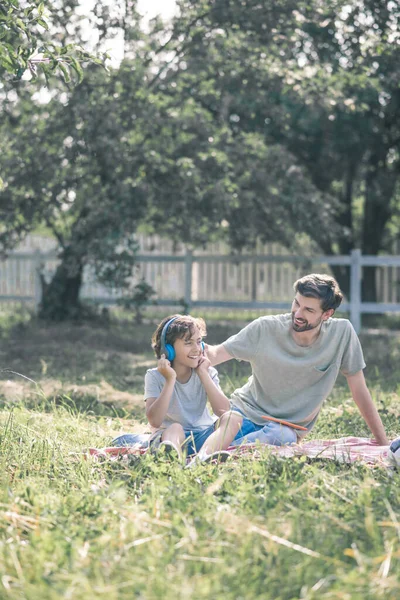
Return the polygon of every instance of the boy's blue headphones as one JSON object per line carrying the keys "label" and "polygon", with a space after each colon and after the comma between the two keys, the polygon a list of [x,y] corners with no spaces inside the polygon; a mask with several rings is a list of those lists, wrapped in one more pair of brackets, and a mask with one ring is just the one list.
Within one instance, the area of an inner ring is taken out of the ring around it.
{"label": "boy's blue headphones", "polygon": [[[166,358],[171,362],[174,360],[176,355],[175,350],[172,344],[166,344],[166,338],[168,330],[171,323],[179,317],[175,316],[168,321],[164,326],[161,333],[160,342],[160,355],[165,354]],[[201,342],[202,350],[203,352],[205,347],[203,342]]]}

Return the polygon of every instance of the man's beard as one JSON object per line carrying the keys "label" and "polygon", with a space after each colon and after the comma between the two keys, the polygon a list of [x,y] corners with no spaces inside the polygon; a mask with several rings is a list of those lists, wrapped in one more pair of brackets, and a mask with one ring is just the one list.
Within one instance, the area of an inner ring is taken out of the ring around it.
{"label": "man's beard", "polygon": [[322,321],[322,317],[320,318],[318,322],[314,324],[310,324],[307,320],[302,320],[303,324],[298,326],[295,322],[294,312],[291,313],[292,319],[292,326],[294,331],[298,333],[309,331],[310,331],[316,328],[320,325]]}

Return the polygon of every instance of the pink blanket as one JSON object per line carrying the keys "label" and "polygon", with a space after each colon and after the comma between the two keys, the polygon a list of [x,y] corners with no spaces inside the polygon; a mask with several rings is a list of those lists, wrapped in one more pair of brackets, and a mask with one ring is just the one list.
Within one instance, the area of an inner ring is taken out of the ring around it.
{"label": "pink blanket", "polygon": [[[375,441],[368,438],[345,437],[340,439],[322,440],[312,440],[289,446],[267,446],[272,453],[283,457],[304,456],[311,458],[334,460],[343,463],[352,463],[358,461],[374,466],[389,466],[387,458],[389,446],[380,446]],[[90,448],[87,453],[92,456],[115,459],[125,456],[134,455],[140,455],[146,453],[147,449],[138,445],[134,447],[107,447],[100,449]],[[238,447],[230,447],[229,450],[234,458],[244,454],[253,454],[255,458],[259,455],[260,446],[256,444],[244,444]]]}

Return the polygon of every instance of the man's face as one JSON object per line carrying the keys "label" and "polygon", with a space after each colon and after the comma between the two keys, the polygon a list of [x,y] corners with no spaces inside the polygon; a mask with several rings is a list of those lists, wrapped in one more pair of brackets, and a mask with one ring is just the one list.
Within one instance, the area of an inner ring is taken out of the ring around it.
{"label": "man's face", "polygon": [[319,327],[321,323],[329,318],[335,312],[331,309],[324,312],[321,307],[321,301],[316,298],[309,298],[297,293],[293,301],[291,309],[292,321],[292,326],[294,331],[299,333],[309,331]]}

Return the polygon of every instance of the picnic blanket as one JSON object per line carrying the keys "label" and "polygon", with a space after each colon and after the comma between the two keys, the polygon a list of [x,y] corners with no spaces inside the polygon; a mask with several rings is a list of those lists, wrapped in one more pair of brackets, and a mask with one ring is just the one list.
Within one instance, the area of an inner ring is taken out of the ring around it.
{"label": "picnic blanket", "polygon": [[[371,466],[378,466],[389,467],[394,465],[388,458],[389,446],[382,446],[368,438],[344,437],[337,439],[304,441],[298,444],[280,447],[264,444],[273,454],[286,458],[302,456],[315,459],[333,460],[342,463],[350,463],[361,462]],[[133,455],[141,455],[146,453],[149,449],[140,444],[136,444],[132,446],[96,448],[90,448],[86,453],[92,457],[116,459]],[[259,457],[261,448],[259,444],[241,444],[243,445],[228,448],[234,458],[247,454],[252,454],[255,459]]]}

